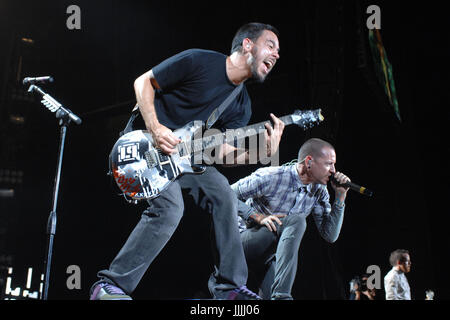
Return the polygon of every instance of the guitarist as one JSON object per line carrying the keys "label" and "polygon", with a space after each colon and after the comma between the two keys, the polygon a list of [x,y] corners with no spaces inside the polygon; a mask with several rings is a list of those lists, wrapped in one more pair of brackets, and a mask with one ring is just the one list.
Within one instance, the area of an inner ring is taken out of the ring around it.
{"label": "guitarist", "polygon": [[[137,102],[145,127],[152,136],[156,145],[166,154],[174,154],[176,145],[181,142],[172,132],[193,120],[206,121],[214,110],[222,103],[236,87],[251,78],[262,83],[279,59],[279,48],[278,31],[272,26],[260,23],[250,23],[240,27],[233,40],[230,56],[217,52],[198,49],[190,49],[170,57],[136,79],[134,85]],[[181,189],[188,189],[191,195],[199,206],[211,209],[214,228],[216,256],[215,269],[208,282],[208,286],[214,299],[254,300],[261,298],[246,288],[247,276],[247,267],[238,229],[238,224],[235,218],[238,202],[226,178],[212,166],[208,166],[202,175],[184,175],[175,181],[155,199],[149,201],[149,206],[142,215],[140,220],[128,239],[107,270],[103,270],[98,273],[100,280],[91,287],[91,300],[118,299],[131,299],[130,295],[135,289],[152,262],[164,247],[176,229],[183,215],[184,205]],[[251,102],[245,86],[219,117],[213,126],[222,131],[244,127],[251,118]],[[271,114],[274,125],[266,124],[266,139],[267,157],[275,154],[278,148],[284,127],[283,122]],[[218,156],[228,160],[231,152],[235,163],[248,163],[249,152],[245,150],[238,150],[233,146],[224,143]]]}

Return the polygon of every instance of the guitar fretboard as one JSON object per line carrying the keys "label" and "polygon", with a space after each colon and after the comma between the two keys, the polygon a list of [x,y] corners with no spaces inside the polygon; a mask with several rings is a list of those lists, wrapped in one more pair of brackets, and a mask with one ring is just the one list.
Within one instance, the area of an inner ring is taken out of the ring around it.
{"label": "guitar fretboard", "polygon": [[[241,128],[232,130],[228,130],[225,132],[206,136],[201,139],[195,140],[193,142],[193,151],[194,153],[202,151],[206,149],[214,148],[219,146],[225,143],[233,144],[236,139],[238,140],[257,135],[266,130],[265,123],[271,124],[270,120],[262,122],[251,125]],[[291,115],[287,115],[279,118],[285,125],[289,125],[294,123]]]}

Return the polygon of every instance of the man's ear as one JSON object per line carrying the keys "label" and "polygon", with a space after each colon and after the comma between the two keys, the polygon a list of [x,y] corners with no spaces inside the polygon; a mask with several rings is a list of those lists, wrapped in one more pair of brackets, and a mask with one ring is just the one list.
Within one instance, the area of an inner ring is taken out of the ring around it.
{"label": "man's ear", "polygon": [[253,47],[254,44],[252,40],[248,38],[245,38],[242,43],[242,49],[244,54],[251,51]]}
{"label": "man's ear", "polygon": [[308,169],[312,168],[311,167],[311,165],[313,158],[312,160],[312,156],[308,155],[305,159],[305,164]]}

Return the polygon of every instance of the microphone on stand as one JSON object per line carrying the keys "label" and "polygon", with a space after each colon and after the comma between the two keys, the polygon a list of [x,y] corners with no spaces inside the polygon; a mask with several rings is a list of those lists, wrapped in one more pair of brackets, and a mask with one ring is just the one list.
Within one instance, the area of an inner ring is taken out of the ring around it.
{"label": "microphone on stand", "polygon": [[347,182],[343,184],[341,184],[336,180],[334,176],[331,176],[331,179],[336,185],[351,189],[359,193],[370,197],[371,196],[373,195],[373,192],[364,187],[359,185],[352,182]]}
{"label": "microphone on stand", "polygon": [[57,101],[53,97],[46,93],[40,88],[36,85],[30,83],[41,81],[48,81],[52,82],[53,78],[49,76],[45,76],[47,77],[27,78],[23,80],[24,84],[27,83],[31,84],[28,90],[29,93],[34,91],[39,93],[42,97],[41,103],[48,109],[52,112],[56,112],[57,118],[63,118],[64,115],[66,115],[74,122],[79,125],[83,121],[69,109],[64,107]]}
{"label": "microphone on stand", "polygon": [[50,76],[43,76],[41,77],[27,77],[23,79],[23,84],[25,85],[38,83],[42,83],[53,82],[54,80],[54,78]]}

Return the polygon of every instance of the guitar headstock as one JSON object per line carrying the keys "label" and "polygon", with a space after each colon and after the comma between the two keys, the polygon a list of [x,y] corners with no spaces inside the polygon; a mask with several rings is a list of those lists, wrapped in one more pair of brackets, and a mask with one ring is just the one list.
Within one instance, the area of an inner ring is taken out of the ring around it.
{"label": "guitar headstock", "polygon": [[316,109],[314,110],[295,110],[291,117],[294,124],[296,124],[305,130],[311,128],[325,119],[321,113],[321,109]]}

